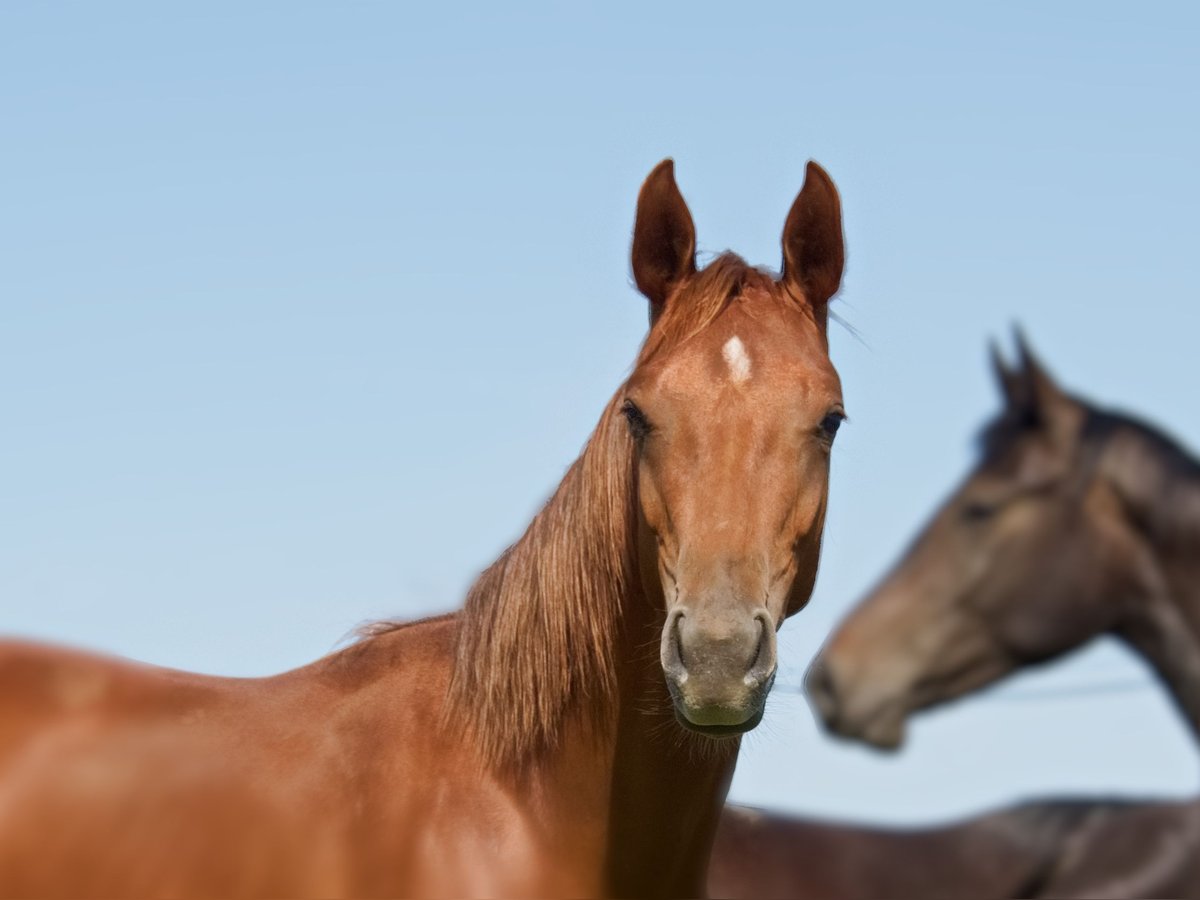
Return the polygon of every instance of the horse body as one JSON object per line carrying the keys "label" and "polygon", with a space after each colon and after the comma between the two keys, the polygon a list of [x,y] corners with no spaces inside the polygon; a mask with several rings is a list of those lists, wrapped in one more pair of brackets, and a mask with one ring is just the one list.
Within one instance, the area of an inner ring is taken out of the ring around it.
{"label": "horse body", "polygon": [[928,829],[895,829],[789,817],[729,806],[724,813],[710,868],[710,886],[713,896],[807,900],[864,900],[882,897],[934,900],[967,897],[1026,897],[1044,866],[1050,847],[1039,840],[1048,830],[1041,822],[1006,811],[963,823]]}
{"label": "horse body", "polygon": [[830,178],[813,163],[784,228],[784,274],[777,280],[728,253],[697,272],[694,228],[667,161],[651,172],[639,197],[632,255],[635,279],[650,301],[652,327],[629,381],[612,397],[583,453],[522,537],[477,579],[460,614],[410,625],[379,624],[350,647],[298,670],[265,679],[213,679],[22,644],[0,652],[0,892],[19,895],[322,896],[368,895],[543,896],[698,896],[741,734],[758,723],[776,669],[775,630],[806,603],[814,581],[826,502],[830,447],[842,414],[838,379],[828,359],[825,306],[841,279],[841,208]]}
{"label": "horse body", "polygon": [[[301,669],[264,679],[211,678],[28,645],[6,648],[4,695],[42,708],[19,719],[5,708],[0,803],[0,886],[6,895],[43,894],[48,883],[61,895],[153,894],[264,896],[431,895],[597,895],[605,892],[613,750],[587,738],[583,726],[572,730],[553,762],[521,776],[505,777],[485,764],[474,743],[442,715],[458,621],[450,616],[390,631]],[[80,847],[103,847],[103,852],[79,854]]]}
{"label": "horse body", "polygon": [[829,900],[872,900],[879,897],[919,900],[968,897],[1200,897],[1200,856],[1195,853],[1200,825],[1200,804],[1122,800],[1057,799],[1024,803],[944,826],[909,829],[876,827],[779,816],[744,808],[728,807],[723,815],[710,870],[710,886],[713,896]]}
{"label": "horse body", "polygon": [[[495,872],[481,883],[470,869],[485,849],[518,859],[556,851],[529,823],[550,820],[535,806],[537,791],[525,797],[496,780],[472,756],[472,746],[441,732],[439,709],[448,681],[454,622],[443,620],[414,625],[299,670],[270,678],[238,680],[198,676],[28,646],[11,647],[5,655],[5,696],[40,702],[41,710],[17,718],[6,708],[0,811],[0,884],[6,894],[43,893],[49,883],[60,894],[175,893],[197,895],[314,895],[475,892],[495,882]],[[426,868],[423,856],[397,839],[414,819],[424,822],[422,840],[438,841],[437,868]],[[501,883],[500,892],[526,893],[540,886]],[[548,881],[543,884],[596,890],[599,875],[586,885]],[[85,847],[104,847],[103,852],[79,854]],[[552,866],[531,867],[545,875]]]}

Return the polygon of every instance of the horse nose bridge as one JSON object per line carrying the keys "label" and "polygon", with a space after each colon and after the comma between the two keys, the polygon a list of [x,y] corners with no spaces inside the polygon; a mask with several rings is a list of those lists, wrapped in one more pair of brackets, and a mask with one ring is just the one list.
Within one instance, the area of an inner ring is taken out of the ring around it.
{"label": "horse nose bridge", "polygon": [[927,648],[938,642],[942,628],[923,628],[905,611],[913,604],[897,603],[889,593],[874,592],[834,632],[810,667],[806,688],[819,709],[832,704],[839,719],[851,717],[887,698],[904,695],[919,678],[930,654]]}
{"label": "horse nose bridge", "polygon": [[925,596],[911,589],[908,584],[890,578],[869,593],[831,635],[822,653],[828,664],[848,668],[858,668],[882,657],[894,655],[921,638],[920,617],[915,614],[918,607],[910,598]]}
{"label": "horse nose bridge", "polygon": [[710,607],[724,607],[752,609],[765,603],[769,579],[768,554],[759,548],[745,549],[741,547],[731,550],[717,541],[693,542],[681,548],[677,573],[679,580],[680,592],[688,604],[699,612]]}
{"label": "horse nose bridge", "polygon": [[813,686],[831,696],[836,694],[839,700],[845,700],[844,695],[851,682],[857,682],[864,674],[870,681],[870,672],[882,664],[881,653],[874,648],[889,640],[886,631],[881,635],[878,624],[869,617],[863,617],[861,607],[838,627],[828,639],[817,658],[812,663],[809,671]]}

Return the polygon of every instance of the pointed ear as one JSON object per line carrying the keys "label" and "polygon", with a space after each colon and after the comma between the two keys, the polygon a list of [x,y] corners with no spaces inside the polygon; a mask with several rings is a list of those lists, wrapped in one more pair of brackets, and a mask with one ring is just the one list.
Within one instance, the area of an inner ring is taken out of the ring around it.
{"label": "pointed ear", "polygon": [[801,292],[815,308],[825,305],[840,287],[844,264],[844,247],[840,199],[833,181],[819,165],[812,161],[807,164],[805,182],[788,215],[783,232],[783,281]]}
{"label": "pointed ear", "polygon": [[1065,447],[1071,446],[1085,416],[1084,408],[1060,388],[1043,365],[1036,357],[1022,331],[1018,328],[1015,333],[1021,370],[1018,374],[1018,397],[1013,406],[1024,414],[1031,422],[1047,432],[1056,443]]}
{"label": "pointed ear", "polygon": [[632,248],[632,269],[637,286],[650,302],[650,316],[652,325],[661,312],[671,291],[682,279],[695,272],[695,229],[689,210],[675,182],[672,159],[666,159],[657,165],[644,182],[639,193]]}
{"label": "pointed ear", "polygon": [[1013,406],[1017,401],[1020,395],[1020,375],[1008,366],[1002,355],[997,342],[993,339],[989,343],[989,354],[992,371],[1006,406]]}
{"label": "pointed ear", "polygon": [[1017,327],[1015,336],[1021,368],[1020,376],[1023,398],[1029,410],[1038,414],[1040,418],[1046,418],[1067,399],[1044,367],[1034,354],[1022,330]]}

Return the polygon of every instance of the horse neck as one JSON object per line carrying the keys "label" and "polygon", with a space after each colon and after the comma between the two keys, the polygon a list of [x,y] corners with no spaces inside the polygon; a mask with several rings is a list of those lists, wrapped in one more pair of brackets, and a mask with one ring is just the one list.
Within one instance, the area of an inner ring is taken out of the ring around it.
{"label": "horse neck", "polygon": [[619,691],[620,703],[613,752],[612,787],[608,818],[607,885],[614,896],[704,896],[708,862],[740,745],[739,739],[714,740],[687,732],[677,723],[658,656],[658,637],[662,627],[661,598],[642,596],[640,590],[631,599],[624,635]]}
{"label": "horse neck", "polygon": [[1116,633],[1152,665],[1190,728],[1194,739],[1200,744],[1200,636],[1196,629],[1196,611],[1200,597],[1196,588],[1169,576],[1169,566],[1160,563],[1144,565],[1143,585],[1148,588],[1117,624]]}
{"label": "horse neck", "polygon": [[1137,536],[1137,550],[1133,553],[1136,585],[1131,602],[1116,631],[1152,664],[1169,691],[1196,738],[1200,742],[1200,465],[1172,442],[1139,426],[1127,426],[1110,437],[1101,468],[1118,494],[1129,533]]}

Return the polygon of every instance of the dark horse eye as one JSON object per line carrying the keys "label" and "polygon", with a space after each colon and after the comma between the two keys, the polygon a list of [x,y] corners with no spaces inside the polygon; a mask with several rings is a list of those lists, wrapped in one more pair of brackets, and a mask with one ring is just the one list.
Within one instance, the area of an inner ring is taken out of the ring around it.
{"label": "dark horse eye", "polygon": [[977,500],[971,500],[965,504],[962,511],[962,517],[968,521],[980,522],[989,518],[998,510],[998,504],[994,503]]}
{"label": "dark horse eye", "polygon": [[627,399],[624,403],[621,410],[629,425],[630,431],[635,440],[641,442],[650,432],[652,428],[646,416],[636,404]]}
{"label": "dark horse eye", "polygon": [[821,423],[820,427],[822,434],[827,440],[832,441],[836,435],[840,426],[845,419],[845,415],[839,411],[832,411],[825,416]]}

